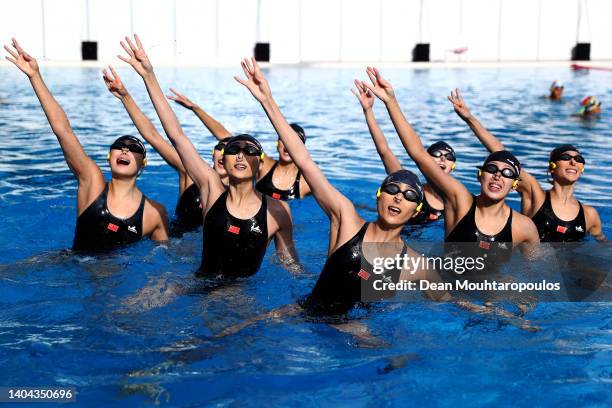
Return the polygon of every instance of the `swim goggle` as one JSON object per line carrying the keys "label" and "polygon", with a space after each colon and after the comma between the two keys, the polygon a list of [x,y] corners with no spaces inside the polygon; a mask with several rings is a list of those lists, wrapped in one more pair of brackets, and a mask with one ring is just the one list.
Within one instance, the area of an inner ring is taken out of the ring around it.
{"label": "swim goggle", "polygon": [[233,143],[228,146],[227,145],[222,149],[223,155],[236,155],[241,152],[247,156],[260,156],[262,152],[255,146],[247,143],[241,146],[237,143]]}
{"label": "swim goggle", "polygon": [[495,174],[500,173],[502,177],[510,179],[518,179],[518,175],[513,169],[509,168],[505,168],[501,169],[496,165],[493,163],[488,163],[481,169],[484,171],[490,174]]}
{"label": "swim goggle", "polygon": [[391,195],[395,195],[400,192],[401,192],[404,198],[408,201],[419,203],[419,195],[415,190],[409,189],[402,191],[398,185],[393,183],[389,183],[382,186],[381,191]]}
{"label": "swim goggle", "polygon": [[563,153],[557,157],[556,161],[571,161],[572,159],[578,163],[585,164],[585,160],[583,156],[579,154],[573,156],[567,153]]}
{"label": "swim goggle", "polygon": [[455,162],[456,160],[456,158],[454,154],[450,152],[445,153],[441,150],[439,150],[432,152],[430,155],[435,158],[439,158],[443,156],[447,159],[446,160]]}
{"label": "swim goggle", "polygon": [[144,156],[145,152],[143,148],[140,144],[134,143],[126,143],[120,140],[119,141],[115,141],[110,147],[111,150],[120,150],[127,149],[131,152],[140,154]]}

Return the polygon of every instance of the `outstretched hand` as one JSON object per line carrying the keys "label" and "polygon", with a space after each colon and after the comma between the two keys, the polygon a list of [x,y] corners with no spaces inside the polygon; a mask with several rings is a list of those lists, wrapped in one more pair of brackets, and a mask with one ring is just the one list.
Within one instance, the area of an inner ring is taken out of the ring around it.
{"label": "outstretched hand", "polygon": [[167,98],[190,110],[195,108],[196,104],[194,103],[184,95],[172,88],[170,88],[170,90],[174,95],[169,94],[168,93]]}
{"label": "outstretched hand", "polygon": [[357,91],[355,89],[351,89],[351,92],[356,96],[360,103],[364,111],[371,109],[374,103],[375,98],[373,93],[368,89],[366,85],[363,81],[356,80],[354,81]]}
{"label": "outstretched hand", "polygon": [[362,82],[372,93],[382,101],[386,103],[390,101],[395,98],[394,91],[391,84],[387,80],[383,79],[378,69],[371,67],[367,67],[366,72],[372,83],[372,85]]}
{"label": "outstretched hand", "polygon": [[129,58],[118,54],[118,58],[132,66],[136,71],[140,75],[143,77],[153,72],[153,68],[144,50],[144,48],[137,34],[134,34],[134,38],[136,45],[126,35],[125,42],[121,40],[120,44],[127,54],[128,54]]}
{"label": "outstretched hand", "polygon": [[14,64],[23,72],[30,78],[39,72],[39,67],[37,61],[21,48],[21,47],[15,38],[12,38],[12,48],[6,45],[5,44],[4,49],[12,56],[5,56],[6,59]]}
{"label": "outstretched hand", "polygon": [[241,61],[241,65],[247,79],[243,79],[237,76],[233,76],[235,80],[246,87],[257,100],[262,103],[271,97],[271,91],[267,81],[261,72],[255,58],[248,59],[246,58]]}
{"label": "outstretched hand", "polygon": [[109,65],[110,72],[105,69],[102,70],[103,76],[104,81],[109,91],[115,96],[120,99],[128,95],[128,91],[124,86],[120,78],[112,66]]}
{"label": "outstretched hand", "polygon": [[457,88],[451,92],[450,96],[448,96],[448,99],[452,104],[455,111],[461,118],[465,120],[471,117],[471,114],[467,106],[464,102]]}

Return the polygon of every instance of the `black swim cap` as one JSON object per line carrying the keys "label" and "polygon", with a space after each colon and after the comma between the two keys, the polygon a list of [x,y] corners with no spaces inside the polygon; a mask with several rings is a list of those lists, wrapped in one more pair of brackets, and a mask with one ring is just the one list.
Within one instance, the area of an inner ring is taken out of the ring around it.
{"label": "black swim cap", "polygon": [[577,153],[581,153],[580,152],[575,146],[568,144],[564,144],[557,147],[551,151],[549,160],[550,162],[554,162],[558,161],[560,155],[567,151],[573,151]]}
{"label": "black swim cap", "polygon": [[146,149],[144,144],[141,140],[134,136],[130,135],[123,135],[115,140],[113,143],[120,142],[129,141],[140,146],[142,149],[144,153],[143,154],[143,160],[146,156]]}
{"label": "black swim cap", "polygon": [[435,151],[445,150],[449,151],[455,157],[455,153],[453,148],[447,143],[443,141],[438,141],[429,146],[428,150],[427,151],[431,156]]}
{"label": "black swim cap", "polygon": [[512,166],[516,174],[520,176],[521,166],[519,161],[509,150],[500,150],[502,151],[497,151],[490,154],[483,163],[483,167],[490,162],[497,161],[501,162],[506,163]]}
{"label": "black swim cap", "polygon": [[233,136],[226,139],[225,143],[225,147],[238,142],[243,141],[249,142],[256,146],[260,151],[260,153],[264,151],[262,146],[258,140],[254,137],[248,134],[238,134],[240,135]]}
{"label": "black swim cap", "polygon": [[292,129],[296,132],[304,144],[306,141],[306,135],[304,129],[299,125],[295,123],[291,123],[290,125]]}
{"label": "black swim cap", "polygon": [[388,175],[383,181],[381,187],[391,183],[402,183],[406,184],[412,188],[418,195],[418,201],[419,203],[423,202],[424,196],[423,187],[417,175],[410,171],[406,169],[402,169]]}

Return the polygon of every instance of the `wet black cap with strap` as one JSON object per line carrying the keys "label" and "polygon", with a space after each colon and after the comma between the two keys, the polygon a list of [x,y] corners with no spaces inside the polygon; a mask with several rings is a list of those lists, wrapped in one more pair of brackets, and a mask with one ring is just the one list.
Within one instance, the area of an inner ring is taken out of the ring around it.
{"label": "wet black cap with strap", "polygon": [[506,163],[511,165],[517,175],[520,175],[521,167],[519,160],[508,150],[500,150],[502,151],[497,151],[490,154],[485,160],[482,167],[486,166],[489,163],[494,161]]}
{"label": "wet black cap with strap", "polygon": [[410,171],[406,169],[402,169],[388,175],[382,182],[381,187],[391,183],[402,183],[407,185],[413,189],[418,195],[418,201],[419,203],[423,202],[424,194],[423,187],[417,175]]}

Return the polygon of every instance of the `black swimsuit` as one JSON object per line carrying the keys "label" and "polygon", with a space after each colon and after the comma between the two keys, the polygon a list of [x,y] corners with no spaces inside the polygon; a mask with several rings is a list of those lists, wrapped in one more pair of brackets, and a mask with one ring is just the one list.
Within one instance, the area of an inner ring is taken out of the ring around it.
{"label": "black swimsuit", "polygon": [[264,177],[256,183],[256,189],[262,193],[278,200],[287,201],[300,198],[300,187],[299,183],[301,175],[299,169],[294,182],[288,190],[281,190],[275,187],[273,183],[273,173],[279,163],[277,161]]}
{"label": "black swimsuit", "polygon": [[146,197],[142,194],[141,202],[137,210],[131,217],[124,219],[118,218],[111,214],[107,206],[108,184],[106,184],[104,190],[94,201],[77,219],[74,239],[73,244],[73,250],[82,251],[92,251],[109,249],[114,247],[126,245],[140,240],[142,236],[143,215]]}
{"label": "black swimsuit", "polygon": [[486,261],[487,271],[492,270],[494,266],[505,262],[511,257],[513,248],[512,239],[512,224],[513,210],[511,209],[506,223],[500,232],[494,235],[484,234],[478,230],[475,219],[476,207],[476,199],[474,196],[471,208],[468,212],[448,235],[445,240],[446,243],[477,243],[477,246],[469,245],[462,246],[454,245],[445,245],[447,256],[459,256],[476,258],[486,256]]}
{"label": "black swimsuit", "polygon": [[557,217],[553,210],[551,202],[550,191],[547,191],[545,200],[540,208],[532,218],[538,230],[541,242],[574,242],[583,239],[586,235],[586,222],[582,204],[579,201],[579,211],[577,215],[573,220],[567,221],[563,221]]}
{"label": "black swimsuit", "polygon": [[[363,257],[362,246],[363,240],[369,224],[365,223],[361,228],[352,238],[337,249],[329,256],[311,293],[300,304],[309,315],[320,316],[328,316],[345,314],[362,301],[362,291],[368,284],[372,287],[371,282],[376,278],[373,274],[373,266]],[[398,282],[401,270],[394,270],[385,274],[382,280]],[[381,290],[380,297],[388,297],[390,293]],[[404,245],[401,256],[406,252],[406,246]]]}
{"label": "black swimsuit", "polygon": [[186,230],[194,229],[202,225],[203,221],[202,207],[201,204],[200,191],[195,183],[193,183],[186,189],[182,193],[177,204],[175,212],[177,219],[177,224],[180,225],[181,229]]}
{"label": "black swimsuit", "polygon": [[432,207],[428,202],[424,195],[423,205],[420,212],[414,217],[409,220],[406,224],[411,225],[423,224],[433,222],[443,218],[444,214],[444,210],[439,210]]}
{"label": "black swimsuit", "polygon": [[226,203],[228,192],[224,191],[215,202],[204,218],[202,262],[197,275],[202,276],[243,277],[255,274],[258,270],[264,257],[268,243],[267,216],[267,201],[265,196],[262,197],[262,204],[256,215],[246,220],[239,219],[231,215],[227,209]]}

